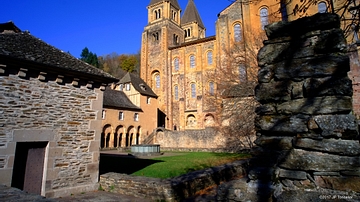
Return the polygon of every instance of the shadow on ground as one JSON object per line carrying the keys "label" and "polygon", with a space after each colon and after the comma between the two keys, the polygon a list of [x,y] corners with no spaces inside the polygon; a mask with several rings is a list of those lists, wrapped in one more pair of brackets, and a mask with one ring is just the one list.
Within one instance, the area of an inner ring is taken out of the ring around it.
{"label": "shadow on ground", "polygon": [[127,174],[131,174],[144,168],[155,163],[162,162],[164,161],[149,159],[145,159],[137,158],[132,156],[124,155],[104,154],[100,154],[100,158],[99,173],[100,175],[105,173],[112,172]]}

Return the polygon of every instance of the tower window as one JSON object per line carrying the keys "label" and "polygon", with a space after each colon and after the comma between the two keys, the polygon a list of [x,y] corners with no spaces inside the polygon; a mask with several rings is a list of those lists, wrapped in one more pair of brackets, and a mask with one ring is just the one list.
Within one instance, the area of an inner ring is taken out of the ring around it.
{"label": "tower window", "polygon": [[196,66],[195,61],[195,57],[196,56],[192,55],[190,57],[190,68],[195,68],[195,64]]}
{"label": "tower window", "polygon": [[235,24],[234,27],[234,38],[235,42],[240,42],[242,37],[241,36],[241,25],[239,24]]}
{"label": "tower window", "polygon": [[178,87],[176,84],[174,87],[174,94],[175,100],[178,100]]}
{"label": "tower window", "polygon": [[185,29],[185,38],[192,36],[191,35],[191,29],[189,28],[187,29]]}
{"label": "tower window", "polygon": [[157,32],[155,33],[153,33],[153,41],[159,41],[159,33]]}
{"label": "tower window", "polygon": [[173,44],[175,45],[179,44],[179,42],[178,35],[174,34],[173,37]]}
{"label": "tower window", "polygon": [[155,86],[156,88],[160,88],[160,76],[161,75],[157,74],[155,76]]}
{"label": "tower window", "polygon": [[260,15],[261,27],[264,31],[264,27],[268,24],[268,9],[266,8],[261,8],[260,11]]}
{"label": "tower window", "polygon": [[213,61],[213,56],[212,51],[208,51],[207,55],[207,59],[208,65],[212,65]]}
{"label": "tower window", "polygon": [[176,58],[174,60],[174,70],[177,71],[179,70],[179,60],[180,59]]}
{"label": "tower window", "polygon": [[196,98],[196,87],[195,83],[192,83],[191,86],[191,96],[192,98]]}
{"label": "tower window", "polygon": [[325,2],[320,2],[318,5],[318,12],[321,13],[326,13],[327,11],[327,6]]}

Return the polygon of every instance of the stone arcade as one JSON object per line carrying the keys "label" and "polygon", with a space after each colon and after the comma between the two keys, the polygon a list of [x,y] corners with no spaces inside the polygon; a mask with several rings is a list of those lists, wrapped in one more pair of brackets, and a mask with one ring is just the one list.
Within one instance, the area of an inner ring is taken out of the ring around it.
{"label": "stone arcade", "polygon": [[40,194],[47,197],[58,197],[97,189],[99,173],[99,152],[101,128],[101,113],[103,101],[103,90],[107,84],[117,80],[110,75],[75,58],[45,43],[26,32],[23,32],[11,22],[0,25],[0,183],[21,189],[31,193]]}

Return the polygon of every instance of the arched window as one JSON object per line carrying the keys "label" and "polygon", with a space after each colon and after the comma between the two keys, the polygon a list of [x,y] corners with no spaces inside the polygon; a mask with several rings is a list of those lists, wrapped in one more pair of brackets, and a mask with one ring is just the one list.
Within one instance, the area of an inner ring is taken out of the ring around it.
{"label": "arched window", "polygon": [[186,126],[189,127],[195,127],[196,125],[196,117],[192,114],[191,114],[187,116]]}
{"label": "arched window", "polygon": [[195,57],[196,56],[192,55],[190,57],[190,68],[195,68],[196,63],[195,62]]}
{"label": "arched window", "polygon": [[196,85],[197,84],[193,83],[191,85],[191,96],[192,98],[196,98]]}
{"label": "arched window", "polygon": [[286,0],[281,0],[280,3],[280,10],[282,18],[282,21],[288,21],[288,17],[286,5]]}
{"label": "arched window", "polygon": [[158,18],[161,18],[161,11],[162,10],[158,9]]}
{"label": "arched window", "polygon": [[154,11],[155,15],[155,19],[158,19],[158,13],[155,9],[155,13]]}
{"label": "arched window", "polygon": [[214,94],[214,82],[209,82],[209,93],[212,97]]}
{"label": "arched window", "polygon": [[160,76],[161,75],[157,74],[155,76],[155,86],[156,88],[160,88]]}
{"label": "arched window", "polygon": [[177,71],[179,70],[179,60],[180,59],[176,58],[174,60],[174,70]]}
{"label": "arched window", "polygon": [[212,51],[208,51],[207,54],[207,61],[208,65],[212,65],[213,61],[213,56]]}
{"label": "arched window", "polygon": [[186,38],[191,36],[191,32],[190,28],[189,28],[185,30],[185,38]]}
{"label": "arched window", "polygon": [[240,42],[242,38],[241,33],[241,25],[239,24],[235,24],[234,27],[234,38],[235,42]]}
{"label": "arched window", "polygon": [[173,44],[176,45],[179,43],[178,40],[178,35],[174,34],[173,37]]}
{"label": "arched window", "polygon": [[261,27],[264,31],[264,27],[268,24],[268,9],[266,8],[261,8],[260,11],[260,15]]}
{"label": "arched window", "polygon": [[174,94],[175,100],[178,100],[178,87],[176,84],[174,87]]}
{"label": "arched window", "polygon": [[318,12],[321,13],[326,13],[327,11],[327,4],[324,2],[320,2],[318,5]]}

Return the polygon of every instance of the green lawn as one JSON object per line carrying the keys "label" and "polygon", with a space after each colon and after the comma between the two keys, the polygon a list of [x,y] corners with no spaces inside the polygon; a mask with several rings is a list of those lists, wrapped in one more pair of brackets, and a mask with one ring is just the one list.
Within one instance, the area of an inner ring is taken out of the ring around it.
{"label": "green lawn", "polygon": [[157,161],[157,162],[147,166],[131,174],[133,175],[160,178],[164,179],[178,176],[193,171],[211,167],[242,159],[250,158],[250,155],[246,154],[222,153],[198,152],[179,152],[178,155],[173,156],[159,157],[151,159]]}

